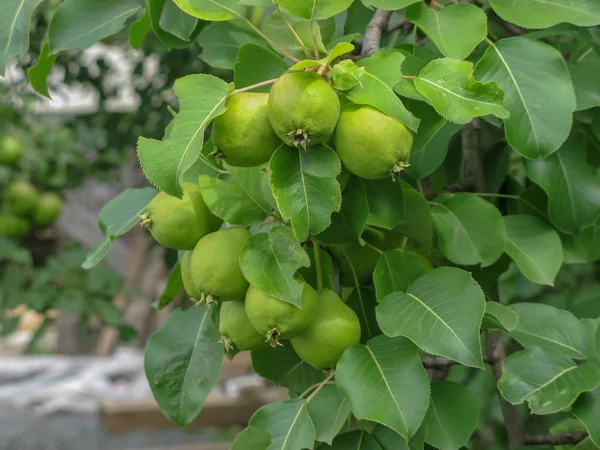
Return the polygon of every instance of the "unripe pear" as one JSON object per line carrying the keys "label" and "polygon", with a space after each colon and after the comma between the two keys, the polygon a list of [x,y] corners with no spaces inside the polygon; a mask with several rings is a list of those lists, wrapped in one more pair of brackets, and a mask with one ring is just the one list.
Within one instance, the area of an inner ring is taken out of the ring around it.
{"label": "unripe pear", "polygon": [[316,315],[310,326],[290,341],[299,357],[318,370],[334,368],[346,349],[352,345],[359,343],[361,335],[361,329],[359,319],[353,310],[341,300],[339,296],[331,290],[326,289],[318,293],[318,305]]}
{"label": "unripe pear", "polygon": [[291,339],[299,334],[308,327],[315,317],[318,302],[316,291],[307,283],[303,282],[303,288],[301,298],[301,308],[269,295],[256,286],[250,286],[246,295],[246,311],[250,321],[256,330],[270,342],[272,346],[280,345],[279,341]]}
{"label": "unripe pear", "polygon": [[62,210],[63,202],[62,198],[57,193],[52,192],[41,193],[36,209],[33,214],[33,219],[36,226],[45,227],[52,225],[60,215]]}
{"label": "unripe pear", "polygon": [[38,192],[34,185],[26,181],[14,181],[9,186],[7,192],[7,197],[11,210],[18,215],[23,216],[30,216],[36,209],[38,204],[39,198]]}
{"label": "unripe pear", "polygon": [[20,239],[26,236],[30,230],[30,225],[27,220],[10,212],[0,213],[0,236],[9,239]]}
{"label": "unripe pear", "polygon": [[226,100],[227,111],[222,115],[217,117],[214,121],[212,131],[212,138],[217,156],[222,157],[230,166],[247,167],[252,167],[261,165],[267,162],[275,151],[282,143],[273,129],[270,123],[267,110],[268,94],[264,93],[241,92],[233,95]]}
{"label": "unripe pear", "polygon": [[226,302],[221,305],[219,320],[219,331],[222,337],[227,350],[233,349],[234,345],[239,351],[251,350],[266,347],[265,337],[260,334],[252,325],[247,315],[245,308],[245,299],[241,299],[233,301]]}
{"label": "unripe pear", "polygon": [[0,139],[0,165],[10,165],[16,163],[21,157],[24,151],[22,142],[18,138],[11,136],[7,136]]}
{"label": "unripe pear", "polygon": [[148,229],[156,241],[161,245],[168,248],[183,250],[191,250],[202,237],[220,227],[222,221],[211,213],[203,200],[198,186],[191,183],[184,183],[184,193],[182,199],[161,192],[149,203],[146,214],[142,215],[142,225]]}
{"label": "unripe pear", "polygon": [[322,76],[314,72],[291,72],[280,77],[272,86],[268,99],[268,113],[271,124],[277,134],[287,145],[305,148],[308,146],[326,142],[332,136],[340,114],[340,104],[338,96]]}
{"label": "unripe pear", "polygon": [[391,176],[395,178],[407,165],[413,142],[413,135],[404,124],[388,116],[374,107],[348,103],[343,106],[335,132],[334,141],[334,146],[344,166],[352,173],[362,178],[369,179],[377,179]]}
{"label": "unripe pear", "polygon": [[190,272],[193,285],[197,290],[197,299],[203,301],[233,301],[244,297],[249,285],[248,281],[243,276],[239,263],[240,253],[250,235],[249,231],[243,227],[230,227],[207,235],[200,239],[193,251],[190,262]]}

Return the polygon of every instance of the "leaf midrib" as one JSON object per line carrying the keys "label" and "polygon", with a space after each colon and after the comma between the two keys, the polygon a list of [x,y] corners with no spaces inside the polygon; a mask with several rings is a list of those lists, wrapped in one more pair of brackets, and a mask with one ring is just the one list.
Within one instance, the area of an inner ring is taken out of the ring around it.
{"label": "leaf midrib", "polygon": [[409,431],[408,425],[405,418],[401,408],[398,404],[385,375],[375,356],[367,344],[363,347],[368,351],[372,358],[376,366],[380,373],[381,377],[384,382],[387,389],[401,417],[404,424],[406,430]]}
{"label": "leaf midrib", "polygon": [[[207,305],[205,311],[199,326],[194,344],[192,348],[191,356],[185,371],[182,382],[182,387],[186,386],[186,382],[191,365],[192,367],[191,361],[194,352],[198,345],[199,340],[203,330],[206,319],[209,314],[210,307]],[[180,419],[183,419],[184,415],[184,406],[186,405],[184,391],[183,387],[180,392],[179,398],[180,410]]]}
{"label": "leaf midrib", "polygon": [[461,345],[467,352],[471,357],[473,361],[477,362],[478,360],[465,345],[462,340],[450,326],[432,309],[429,306],[416,296],[412,294],[407,292],[406,295],[412,298],[419,303],[424,307],[440,321],[456,338]]}
{"label": "leaf midrib", "polygon": [[460,228],[465,234],[468,238],[476,252],[478,256],[480,261],[484,259],[473,239],[457,215],[445,205],[441,203],[433,202],[433,204],[441,207],[445,209],[452,217],[456,219],[456,220],[460,226]]}
{"label": "leaf midrib", "polygon": [[[547,337],[537,334],[533,333],[517,328],[516,328],[512,330],[513,334],[515,331],[535,337],[552,343],[563,347],[571,351],[573,351],[580,355],[581,357],[586,358],[585,354],[584,354],[574,347],[572,347],[568,345]],[[518,323],[517,326],[518,328]]]}
{"label": "leaf midrib", "polygon": [[500,59],[511,79],[520,98],[527,117],[530,123],[532,132],[534,136],[535,143],[538,154],[541,156],[540,147],[532,116],[526,103],[520,87],[516,80],[512,71],[504,57],[498,48],[496,44],[492,44],[492,47],[498,55]]}
{"label": "leaf midrib", "polygon": [[305,408],[306,404],[304,401],[302,405],[299,409],[290,426],[289,429],[288,433],[286,435],[281,447],[282,450],[285,450],[287,442],[297,421],[299,416],[304,408]]}
{"label": "leaf midrib", "polygon": [[505,108],[501,105],[496,103],[488,102],[470,98],[463,96],[428,79],[418,76],[419,80],[430,84],[439,89],[447,92],[453,95],[458,98],[470,103],[480,104],[493,106],[499,108]]}
{"label": "leaf midrib", "polygon": [[4,59],[5,63],[8,58],[8,51],[12,42],[12,39],[17,20],[24,6],[26,0],[22,0],[20,4],[15,13],[14,18],[9,29],[7,42],[4,53]]}

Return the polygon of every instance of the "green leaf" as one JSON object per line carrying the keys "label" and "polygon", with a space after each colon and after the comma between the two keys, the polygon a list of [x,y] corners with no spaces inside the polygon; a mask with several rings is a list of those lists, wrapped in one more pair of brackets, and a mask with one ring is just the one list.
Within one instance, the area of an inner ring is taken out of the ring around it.
{"label": "green leaf", "polygon": [[340,186],[336,179],[341,170],[341,164],[338,156],[332,149],[324,145],[309,146],[306,151],[282,145],[273,155],[269,163],[271,187],[281,214],[284,218],[291,220],[292,229],[298,240],[302,241],[306,240],[309,234],[317,234],[325,230],[331,222],[332,213],[339,210],[341,205],[341,199]]}
{"label": "green leaf", "polygon": [[287,12],[296,17],[313,20],[322,20],[336,15],[344,11],[349,8],[353,0],[277,0],[277,3],[283,7]]}
{"label": "green leaf", "polygon": [[409,287],[414,281],[431,269],[425,266],[422,259],[415,254],[402,251],[394,250],[385,252],[380,258],[374,271],[373,279],[377,294],[377,299],[382,300],[391,293],[400,291],[402,292],[407,291]]}
{"label": "green leaf", "polygon": [[439,267],[418,278],[409,288],[406,293],[395,292],[385,297],[377,308],[377,320],[383,332],[389,336],[405,336],[414,342],[422,349],[431,354],[444,356],[471,367],[483,368],[480,334],[480,330],[485,308],[485,299],[481,289],[468,272],[453,267]]}
{"label": "green leaf", "polygon": [[400,69],[405,56],[398,52],[389,52],[383,49],[366,58],[359,61],[358,66],[363,67],[367,70],[360,79],[360,83],[346,93],[348,99],[357,104],[368,105],[375,107],[391,117],[403,123],[409,128],[416,132],[419,126],[419,120],[407,110],[400,99],[394,93],[393,88],[402,77]]}
{"label": "green leaf", "polygon": [[449,260],[459,265],[472,265],[480,263],[484,267],[492,264],[499,259],[503,252],[506,238],[505,227],[500,213],[494,205],[473,194],[467,193],[448,194],[437,197],[431,204],[431,211],[438,236],[440,249]]}
{"label": "green leaf", "polygon": [[510,332],[516,328],[519,318],[518,312],[517,310],[494,301],[487,301],[486,306],[485,313],[482,325],[483,328],[494,329]]}
{"label": "green leaf", "polygon": [[[228,69],[233,70],[237,60],[238,53],[243,45],[250,44],[264,45],[264,40],[242,20],[236,20],[228,22],[214,22],[205,27],[199,34],[196,41],[202,48],[201,59],[211,66],[223,69]],[[265,78],[257,81],[263,81],[267,78]]]}
{"label": "green leaf", "polygon": [[[293,17],[286,17],[278,12],[274,12],[266,17],[261,30],[273,41],[279,46],[298,58],[306,58],[307,56],[303,48],[304,47],[312,54],[315,48],[315,42],[320,54],[328,53],[324,43],[329,42],[335,32],[335,20],[331,18],[324,21],[314,22],[311,28],[311,21],[304,19]],[[293,32],[289,28],[288,23],[291,25],[295,33],[301,40],[303,45],[301,46]],[[319,64],[315,60],[308,65]]]}
{"label": "green leaf", "polygon": [[469,389],[459,384],[448,381],[442,381],[437,383],[433,383],[431,387],[431,402],[424,421],[424,426],[426,430],[426,442],[437,449],[444,450],[457,450],[466,444],[476,427],[479,416],[479,407],[477,398]]}
{"label": "green leaf", "polygon": [[595,107],[600,106],[600,87],[597,82],[597,78],[593,75],[600,72],[600,58],[596,52],[591,49],[580,58],[576,60],[575,64],[569,67],[575,91],[577,103],[577,111],[589,109]]}
{"label": "green leaf", "polygon": [[584,425],[591,439],[596,446],[600,446],[600,422],[598,419],[600,416],[600,389],[597,389],[589,393],[582,394],[577,400],[573,406],[572,412]]}
{"label": "green leaf", "polygon": [[150,11],[148,7],[144,14],[137,20],[132,23],[130,27],[129,33],[129,37],[128,41],[130,46],[135,49],[139,49],[143,41],[152,27],[150,16]]}
{"label": "green leaf", "polygon": [[214,320],[214,305],[199,305],[184,311],[177,309],[171,312],[165,324],[149,338],[144,355],[144,364],[146,373],[153,395],[164,414],[178,426],[183,427],[190,423],[200,412],[206,398],[218,379],[223,357],[223,344],[219,342],[220,336]]}
{"label": "green leaf", "polygon": [[0,262],[9,261],[24,265],[32,265],[33,263],[32,256],[30,252],[27,248],[21,247],[21,245],[17,243],[0,236]]}
{"label": "green leaf", "polygon": [[271,437],[269,433],[262,429],[254,427],[247,427],[237,436],[232,445],[231,450],[246,450],[250,449],[255,450],[267,450],[271,442]]}
{"label": "green leaf", "polygon": [[[377,424],[372,432],[373,436],[379,444],[382,450],[409,450],[409,447],[407,441],[394,431],[387,427],[379,424]],[[417,432],[417,436],[416,434],[410,441],[414,441],[418,436],[421,432]],[[422,441],[421,443],[421,449],[423,448]]]}
{"label": "green leaf", "polygon": [[555,49],[543,43],[522,37],[515,37],[501,40],[491,45],[475,68],[475,77],[484,82],[495,81],[505,93],[505,106],[511,116],[505,120],[506,137],[511,147],[527,158],[536,158],[548,156],[559,148],[566,139],[571,129],[572,115],[576,105],[574,92],[566,65],[560,53]]}
{"label": "green leaf", "polygon": [[157,305],[158,309],[162,309],[168,305],[174,300],[178,297],[184,287],[182,278],[181,273],[181,267],[179,262],[177,262],[171,271],[167,280],[167,282],[158,300]]}
{"label": "green leaf", "polygon": [[600,370],[589,363],[578,365],[565,354],[534,347],[513,354],[505,360],[503,373],[498,385],[501,395],[509,402],[514,405],[527,401],[532,412],[539,415],[556,413],[569,407],[582,392],[594,390],[600,383]]}
{"label": "green leaf", "polygon": [[591,168],[587,163],[587,144],[582,135],[575,132],[560,149],[552,155],[542,160],[527,161],[525,165],[528,177],[546,192],[548,199],[548,217],[557,228],[567,233],[577,233],[587,226],[595,222],[600,215],[600,181]]}
{"label": "green leaf", "polygon": [[62,50],[73,49],[85,49],[97,42],[120,31],[124,26],[127,19],[137,13],[143,6],[143,0],[65,0],[57,9],[49,25],[49,45],[51,54],[56,54]]}
{"label": "green leaf", "polygon": [[341,210],[332,214],[331,219],[331,225],[318,236],[321,241],[327,244],[344,244],[359,239],[365,228],[369,212],[369,205],[366,190],[362,180],[357,177],[351,176],[347,184],[342,197]]}
{"label": "green leaf", "polygon": [[343,91],[351,89],[361,83],[362,78],[366,72],[366,69],[357,65],[354,61],[348,59],[341,61],[333,67],[331,71],[332,87],[337,90]]}
{"label": "green leaf", "polygon": [[361,342],[365,343],[376,336],[381,334],[381,331],[377,322],[375,310],[376,312],[377,301],[374,289],[362,287],[356,287],[349,296],[346,302],[347,305],[353,309],[359,319],[361,327]]}
{"label": "green leaf", "polygon": [[434,172],[442,164],[446,157],[450,140],[462,127],[447,121],[441,116],[430,106],[423,102],[413,102],[410,106],[411,112],[421,120],[419,128],[419,132],[415,135],[410,157],[410,165],[406,170],[412,176],[419,180]]}
{"label": "green leaf", "polygon": [[[333,289],[333,278],[334,272],[332,259],[328,253],[322,250],[320,253],[321,265],[321,274],[324,288]],[[301,268],[297,271],[303,276],[306,282],[316,289],[317,289],[317,283],[316,266],[314,262],[314,247],[309,247],[305,249],[310,259],[310,266]]]}
{"label": "green leaf", "polygon": [[31,85],[35,91],[44,96],[50,98],[47,83],[47,79],[50,72],[57,57],[57,55],[49,55],[49,46],[47,41],[42,45],[42,50],[35,65],[27,70],[27,74]]}
{"label": "green leaf", "polygon": [[198,23],[198,19],[187,14],[183,11],[171,0],[167,0],[161,13],[159,24],[162,29],[171,34],[185,41],[189,40]]}
{"label": "green leaf", "polygon": [[390,178],[371,180],[363,179],[366,190],[369,212],[367,219],[367,224],[384,228],[391,229],[403,222],[406,210],[404,200],[404,190],[402,184],[394,181]]}
{"label": "green leaf", "polygon": [[[234,80],[236,88],[243,88],[270,79],[277,78],[283,74],[288,70],[287,64],[275,53],[268,49],[262,46],[254,44],[245,44],[239,50],[234,69]],[[251,90],[254,92],[269,92],[271,86],[262,86]]]}
{"label": "green leaf", "polygon": [[224,21],[239,18],[245,13],[246,6],[238,4],[238,0],[174,0],[177,5],[184,11],[193,16],[208,21]]}
{"label": "green leaf", "polygon": [[510,333],[511,337],[518,341],[523,347],[528,348],[536,346],[549,351],[576,359],[586,359],[587,339],[588,335],[585,327],[571,312],[559,309],[549,305],[529,303],[518,303],[510,306],[520,315],[517,325]]}
{"label": "green leaf", "polygon": [[116,237],[124,234],[130,230],[141,221],[139,216],[144,213],[149,203],[158,192],[152,188],[140,188],[138,189],[126,189],[106,204],[99,213],[98,220],[98,225],[104,235],[103,239],[96,244],[88,253],[85,261],[83,262],[82,267],[86,269],[90,269],[98,264],[108,253],[113,241]]}
{"label": "green leaf", "polygon": [[351,410],[350,403],[335,385],[325,385],[319,391],[310,401],[307,405],[308,412],[315,427],[317,441],[324,442],[331,444],[336,435],[338,434],[348,418]]}
{"label": "green leaf", "polygon": [[523,274],[531,281],[552,286],[555,278],[563,262],[562,247],[560,239],[556,231],[545,222],[533,216],[523,215],[513,215],[503,217],[506,229],[506,242],[505,251],[515,262]]}
{"label": "green leaf", "polygon": [[269,233],[261,233],[250,237],[241,252],[240,257],[240,266],[245,277],[252,285],[258,287],[266,293],[281,300],[301,307],[301,297],[303,285],[294,279],[294,274],[299,268],[308,266],[310,262],[308,256],[294,236],[291,229],[284,227],[273,228]]}
{"label": "green leaf", "polygon": [[409,185],[402,181],[401,184],[404,196],[404,214],[403,221],[395,228],[410,238],[420,242],[427,249],[431,248],[433,240],[433,220],[429,205],[423,196]]}
{"label": "green leaf", "polygon": [[475,47],[485,39],[487,34],[487,19],[485,13],[477,6],[467,3],[451,4],[441,9],[429,8],[423,3],[416,3],[406,10],[406,19],[419,27],[431,40],[446,58],[464,59],[471,54]]}
{"label": "green leaf", "polygon": [[252,351],[252,367],[255,372],[262,377],[273,382],[277,385],[284,386],[289,389],[291,394],[299,395],[312,386],[321,382],[325,379],[325,373],[314,368],[303,361],[294,351],[291,345],[281,347],[260,349]]}
{"label": "green leaf", "polygon": [[417,2],[422,0],[361,0],[365,5],[371,7],[384,9],[389,10],[398,10]]}
{"label": "green leaf", "polygon": [[384,336],[377,336],[369,341],[366,345],[358,344],[347,349],[337,365],[336,380],[338,386],[350,401],[354,415],[359,419],[373,420],[389,427],[407,439],[416,433],[425,415],[429,401],[429,380],[418,355],[417,348],[405,338],[391,338]]}
{"label": "green leaf", "polygon": [[460,124],[464,124],[476,117],[492,114],[505,119],[510,116],[504,105],[504,95],[502,89],[494,82],[483,83],[476,81],[473,75],[473,66],[471,62],[447,58],[441,58],[433,61],[426,66],[414,80],[416,88],[423,96],[429,100],[438,113],[448,120]]}
{"label": "green leaf", "polygon": [[331,446],[324,446],[323,450],[329,449],[336,450],[346,450],[350,449],[355,450],[382,450],[377,440],[365,430],[356,430],[341,434],[336,437]]}
{"label": "green leaf", "polygon": [[583,0],[553,0],[549,2],[545,0],[531,0],[527,1],[513,0],[490,0],[490,4],[497,14],[506,21],[511,22],[522,27],[537,29],[550,27],[559,23],[566,22],[581,26],[591,26],[600,24],[600,4]]}
{"label": "green leaf", "polygon": [[[168,0],[148,0],[148,12],[151,28],[154,33],[159,39],[168,49],[177,48],[185,48],[189,46],[190,42],[186,40],[183,40],[168,32],[162,29],[160,25],[160,21],[162,16],[162,11],[163,11]],[[197,33],[202,25],[199,25],[193,33]]]}
{"label": "green leaf", "polygon": [[29,48],[30,21],[33,12],[42,0],[3,0],[0,5],[0,76],[4,76],[6,63],[9,59],[24,54]]}
{"label": "green leaf", "polygon": [[249,426],[263,429],[269,433],[271,437],[271,443],[267,450],[300,450],[312,447],[315,440],[315,428],[307,411],[307,405],[304,399],[294,399],[267,404],[256,411],[250,420]]}
{"label": "green leaf", "polygon": [[181,196],[183,191],[181,185],[186,171],[191,168],[201,155],[205,129],[213,119],[226,111],[225,103],[229,88],[226,82],[216,77],[205,74],[194,74],[178,79],[175,83],[174,89],[180,104],[180,110],[172,123],[170,134],[161,141],[142,137],[138,138],[138,147],[137,151],[140,164],[148,180],[161,190],[172,196]]}
{"label": "green leaf", "polygon": [[230,182],[205,175],[200,175],[199,182],[203,198],[211,212],[225,221],[232,224],[245,225],[261,222],[269,215],[272,208],[263,187],[267,176],[262,167],[243,168],[224,165],[233,177]]}
{"label": "green leaf", "polygon": [[585,228],[578,235],[561,235],[563,250],[564,262],[567,264],[592,262],[600,259],[600,226],[596,225]]}

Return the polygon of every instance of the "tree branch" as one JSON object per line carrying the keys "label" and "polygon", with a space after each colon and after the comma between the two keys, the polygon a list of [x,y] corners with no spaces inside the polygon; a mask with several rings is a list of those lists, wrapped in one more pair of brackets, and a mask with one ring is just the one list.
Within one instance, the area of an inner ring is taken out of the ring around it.
{"label": "tree branch", "polygon": [[[503,398],[498,389],[497,393],[499,397],[510,449],[515,449],[525,444],[525,426],[520,414],[520,411],[517,406],[511,404]],[[496,331],[490,331],[487,335],[486,346],[484,356],[494,362],[491,363],[492,372],[497,384],[502,376],[504,360],[506,356],[502,332]],[[491,301],[499,302],[499,295],[498,284],[496,284],[490,296]]]}
{"label": "tree branch", "polygon": [[542,445],[546,444],[551,445],[573,445],[578,443],[584,439],[588,436],[588,432],[573,432],[575,433],[570,433],[555,435],[550,434],[536,435],[525,435],[525,445]]}
{"label": "tree branch", "polygon": [[362,49],[362,56],[370,56],[379,49],[382,35],[386,29],[392,13],[392,11],[377,9],[373,17],[367,26],[365,32]]}
{"label": "tree branch", "polygon": [[483,192],[485,189],[483,167],[480,148],[480,133],[481,131],[479,119],[475,118],[469,123],[464,126],[461,132],[462,150],[464,165],[463,180],[457,183],[447,186],[440,192],[430,193],[426,195],[426,200],[431,200],[440,194],[463,192]]}

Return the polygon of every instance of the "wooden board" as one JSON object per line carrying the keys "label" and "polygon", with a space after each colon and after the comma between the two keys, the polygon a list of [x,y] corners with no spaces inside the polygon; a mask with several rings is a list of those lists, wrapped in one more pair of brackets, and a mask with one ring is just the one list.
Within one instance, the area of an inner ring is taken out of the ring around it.
{"label": "wooden board", "polygon": [[[206,401],[201,414],[187,427],[194,429],[210,426],[229,426],[236,425],[245,426],[254,412],[262,406],[267,403],[288,398],[286,390],[276,389],[267,389],[263,394],[247,395],[235,398],[217,394],[210,394]],[[154,400],[124,402],[106,401],[101,404],[100,421],[103,428],[109,432],[117,433],[143,429],[157,429],[176,428],[176,426],[165,417]]]}

